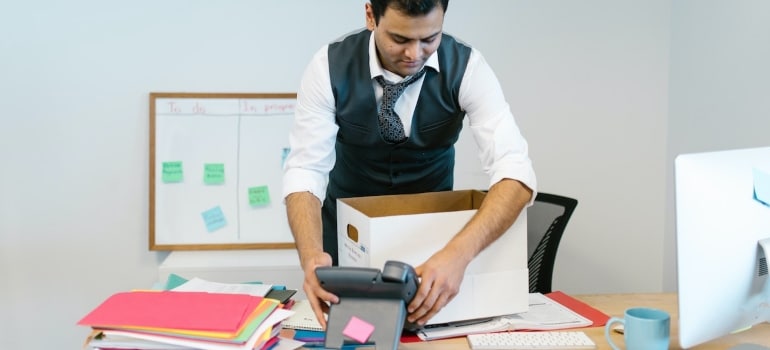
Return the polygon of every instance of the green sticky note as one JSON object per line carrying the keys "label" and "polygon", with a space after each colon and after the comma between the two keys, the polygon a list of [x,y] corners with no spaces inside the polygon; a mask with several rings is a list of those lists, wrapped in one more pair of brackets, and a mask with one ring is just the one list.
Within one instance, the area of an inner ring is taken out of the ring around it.
{"label": "green sticky note", "polygon": [[257,206],[266,205],[270,203],[269,191],[267,186],[260,186],[256,187],[252,187],[248,189],[249,203],[253,206]]}
{"label": "green sticky note", "polygon": [[162,181],[165,183],[169,183],[182,182],[183,178],[183,169],[181,161],[174,161],[170,162],[162,162]]}
{"label": "green sticky note", "polygon": [[223,184],[225,181],[225,172],[223,163],[208,163],[204,165],[204,183],[209,185],[214,184]]}

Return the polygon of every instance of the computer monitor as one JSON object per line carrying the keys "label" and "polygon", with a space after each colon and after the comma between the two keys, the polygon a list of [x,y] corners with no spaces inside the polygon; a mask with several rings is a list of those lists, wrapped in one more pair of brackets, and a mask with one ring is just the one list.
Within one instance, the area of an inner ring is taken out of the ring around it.
{"label": "computer monitor", "polygon": [[687,348],[742,330],[759,323],[770,321],[770,290],[766,258],[770,252],[759,242],[770,237],[770,208],[755,197],[755,170],[770,171],[770,147],[678,155],[675,161],[675,184],[679,322],[679,340],[682,347]]}

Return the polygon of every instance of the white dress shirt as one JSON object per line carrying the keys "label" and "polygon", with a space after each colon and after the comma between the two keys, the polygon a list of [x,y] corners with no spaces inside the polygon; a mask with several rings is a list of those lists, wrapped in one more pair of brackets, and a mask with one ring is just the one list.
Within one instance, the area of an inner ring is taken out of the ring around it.
{"label": "white dress shirt", "polygon": [[[304,73],[297,96],[294,124],[290,133],[290,152],[284,164],[283,197],[291,193],[308,191],[314,194],[322,203],[325,198],[328,176],[335,163],[335,143],[338,126],[335,122],[335,103],[332,91],[328,62],[328,44],[316,52]],[[479,148],[483,169],[490,177],[490,187],[505,178],[518,180],[536,192],[536,179],[528,153],[528,144],[521,134],[503,94],[497,78],[479,51],[472,49],[459,91],[459,104],[466,113],[472,133]],[[405,88],[403,95],[397,100],[394,109],[403,122],[405,134],[410,135],[412,118],[425,76]],[[378,107],[382,98],[383,88],[373,79],[381,74],[387,81],[400,82],[403,78],[383,68],[378,60],[373,35],[369,41],[370,71]],[[439,71],[437,52],[426,61],[427,66]]]}

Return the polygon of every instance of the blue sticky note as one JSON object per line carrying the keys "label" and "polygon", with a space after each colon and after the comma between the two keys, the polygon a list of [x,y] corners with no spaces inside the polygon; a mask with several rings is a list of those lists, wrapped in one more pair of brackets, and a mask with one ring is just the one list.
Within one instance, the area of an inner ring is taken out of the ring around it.
{"label": "blue sticky note", "polygon": [[213,208],[203,212],[202,215],[204,221],[208,232],[212,232],[219,229],[223,227],[227,224],[224,214],[221,209],[219,205]]}
{"label": "blue sticky note", "polygon": [[172,273],[170,273],[167,279],[164,289],[166,290],[170,290],[180,286],[188,281],[188,280],[176,274]]}
{"label": "blue sticky note", "polygon": [[282,148],[281,161],[281,168],[283,168],[285,164],[285,160],[286,160],[290,152],[290,148],[286,147],[284,148]]}
{"label": "blue sticky note", "polygon": [[764,170],[756,168],[753,169],[754,189],[754,199],[762,203],[767,206],[770,206],[770,170]]}

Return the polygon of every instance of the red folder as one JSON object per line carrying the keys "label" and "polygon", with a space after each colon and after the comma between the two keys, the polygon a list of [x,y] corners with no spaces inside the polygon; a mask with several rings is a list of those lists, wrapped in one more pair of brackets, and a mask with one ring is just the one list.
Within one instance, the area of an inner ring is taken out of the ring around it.
{"label": "red folder", "polygon": [[550,292],[544,295],[572,310],[584,317],[592,321],[594,323],[589,327],[595,327],[604,326],[610,317],[602,312],[560,291]]}
{"label": "red folder", "polygon": [[137,327],[149,327],[207,331],[232,332],[237,331],[256,307],[260,304],[262,297],[240,294],[209,293],[203,292],[142,291],[117,293],[110,297],[77,323],[83,325],[99,328],[132,326]]}

